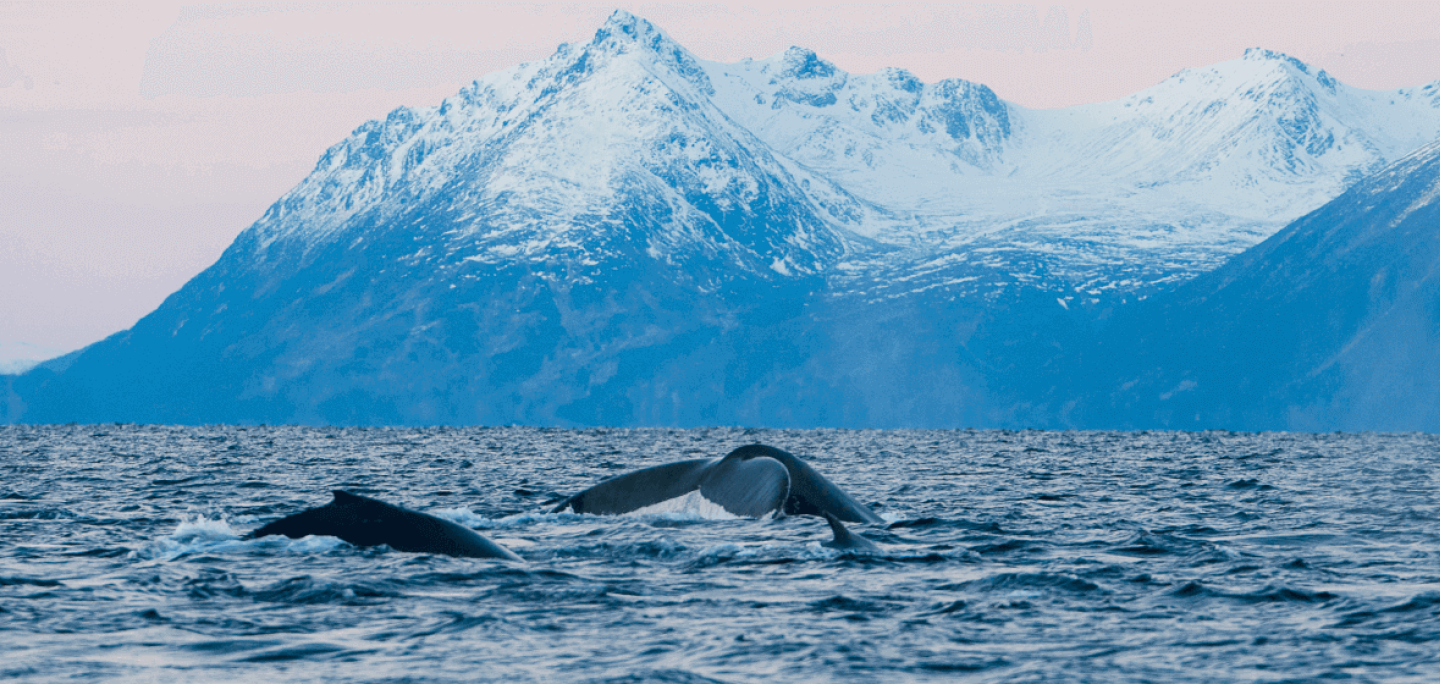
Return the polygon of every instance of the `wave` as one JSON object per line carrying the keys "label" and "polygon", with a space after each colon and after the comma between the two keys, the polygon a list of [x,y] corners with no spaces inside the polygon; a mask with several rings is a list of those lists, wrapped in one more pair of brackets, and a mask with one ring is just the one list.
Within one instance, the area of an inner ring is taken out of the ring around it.
{"label": "wave", "polygon": [[0,587],[9,586],[24,586],[55,587],[64,585],[61,581],[48,579],[15,576],[0,576]]}
{"label": "wave", "polygon": [[298,604],[329,604],[364,605],[400,597],[402,593],[391,589],[386,582],[368,582],[350,581],[340,582],[315,578],[310,576],[299,576],[280,581],[260,589],[245,592],[254,600],[273,603]]}
{"label": "wave", "polygon": [[724,680],[712,679],[686,670],[670,669],[655,670],[636,672],[618,676],[580,680],[581,684],[728,684]]}
{"label": "wave", "polygon": [[1166,593],[1171,596],[1190,599],[1206,599],[1210,598],[1231,600],[1249,603],[1325,603],[1342,597],[1326,591],[1312,591],[1281,584],[1267,585],[1256,590],[1241,592],[1232,592],[1210,587],[1194,579]]}
{"label": "wave", "polygon": [[1434,610],[1440,607],[1440,592],[1428,591],[1412,597],[1401,604],[1382,609],[1382,612],[1393,613],[1404,613],[1416,611]]}
{"label": "wave", "polygon": [[1036,596],[1048,591],[1061,591],[1080,594],[1101,593],[1110,593],[1105,589],[1097,584],[1073,575],[1047,572],[1027,573],[1008,572],[958,584],[964,590],[982,593],[1026,594]]}
{"label": "wave", "polygon": [[841,594],[824,599],[810,602],[806,605],[812,612],[822,612],[874,613],[881,614],[897,612],[906,606],[901,602],[856,599]]}
{"label": "wave", "polygon": [[212,519],[202,514],[192,519],[182,519],[171,534],[151,541],[134,550],[134,555],[139,558],[172,561],[198,554],[213,554],[246,553],[261,549],[303,554],[322,553],[350,545],[336,537],[320,536],[309,536],[299,539],[275,536],[245,541],[224,517]]}
{"label": "wave", "polygon": [[86,517],[64,508],[26,508],[15,510],[0,510],[0,520],[54,520],[79,519]]}

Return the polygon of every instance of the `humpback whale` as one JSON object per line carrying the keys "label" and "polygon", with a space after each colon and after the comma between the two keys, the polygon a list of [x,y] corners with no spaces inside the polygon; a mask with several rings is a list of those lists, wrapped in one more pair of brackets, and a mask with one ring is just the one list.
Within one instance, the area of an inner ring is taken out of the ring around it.
{"label": "humpback whale", "polygon": [[335,536],[355,546],[387,545],[398,551],[440,554],[449,556],[522,560],[519,556],[465,526],[427,514],[409,510],[375,499],[334,489],[332,501],[326,505],[306,510],[267,524],[251,532],[244,538],[251,539],[272,535],[282,535],[293,538],[315,535]]}
{"label": "humpback whale", "polygon": [[833,540],[822,544],[824,546],[851,553],[868,555],[872,554],[877,555],[882,553],[881,549],[871,541],[857,534],[850,532],[840,520],[827,511],[825,515],[834,536]]}
{"label": "humpback whale", "polygon": [[700,496],[703,505],[714,505],[738,517],[761,517],[765,515],[832,515],[839,520],[864,523],[883,522],[878,515],[855,500],[802,460],[785,451],[765,445],[753,444],[741,447],[718,459],[695,459],[646,468],[605,480],[559,503],[550,511],[610,515],[640,512],[686,497]]}

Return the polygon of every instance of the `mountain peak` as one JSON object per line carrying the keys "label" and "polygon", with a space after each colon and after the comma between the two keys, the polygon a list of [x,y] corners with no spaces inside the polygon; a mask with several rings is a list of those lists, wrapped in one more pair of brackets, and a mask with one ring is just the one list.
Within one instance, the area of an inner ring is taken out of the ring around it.
{"label": "mountain peak", "polygon": [[591,45],[597,48],[618,53],[630,52],[636,49],[649,54],[659,62],[670,68],[703,92],[708,94],[713,93],[713,88],[700,65],[692,54],[676,42],[657,26],[624,10],[616,9],[608,18],[603,26],[597,30]]}
{"label": "mountain peak", "polygon": [[[1256,62],[1275,62],[1288,65],[1304,75],[1314,75],[1309,65],[1294,57],[1284,53],[1257,47],[1246,48],[1241,60]],[[1325,74],[1322,70],[1318,74]]]}
{"label": "mountain peak", "polygon": [[810,79],[829,78],[834,76],[837,70],[833,64],[819,57],[813,50],[792,46],[782,56],[780,76],[798,79]]}
{"label": "mountain peak", "polygon": [[1295,72],[1314,79],[1316,83],[1329,92],[1333,93],[1338,83],[1324,69],[1314,69],[1309,65],[1296,58],[1281,52],[1255,47],[1257,48],[1247,48],[1242,57],[1241,61],[1256,62],[1270,62],[1291,69]]}
{"label": "mountain peak", "polygon": [[644,35],[661,32],[656,26],[644,19],[622,9],[615,9],[597,32],[597,39],[601,34],[623,36],[634,38]]}
{"label": "mountain peak", "polygon": [[635,45],[659,52],[686,51],[660,28],[648,21],[624,10],[617,9],[609,16],[604,24],[595,32],[594,44],[600,45],[610,43],[620,45]]}
{"label": "mountain peak", "polygon": [[[1207,66],[1187,68],[1176,73],[1161,84],[1167,88],[1182,88],[1192,96],[1204,91],[1204,96],[1232,101],[1247,101],[1260,104],[1271,114],[1300,102],[1310,108],[1316,95],[1334,96],[1341,84],[1322,69],[1318,69],[1284,53],[1261,48],[1247,48],[1241,58]],[[1137,101],[1150,100],[1156,92],[1148,90],[1130,96]]]}

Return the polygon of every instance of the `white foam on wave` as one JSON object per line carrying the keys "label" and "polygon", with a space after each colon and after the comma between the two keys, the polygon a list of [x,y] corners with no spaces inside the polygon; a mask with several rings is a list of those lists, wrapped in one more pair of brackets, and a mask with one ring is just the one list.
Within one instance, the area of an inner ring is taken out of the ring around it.
{"label": "white foam on wave", "polygon": [[182,519],[171,534],[152,541],[133,552],[138,557],[171,561],[184,556],[200,553],[233,553],[255,548],[281,548],[289,552],[305,554],[326,552],[346,544],[343,540],[328,536],[308,536],[297,540],[279,536],[270,536],[253,540],[243,540],[225,517],[209,518],[203,514],[191,519]]}
{"label": "white foam on wave", "polygon": [[510,515],[490,522],[494,527],[512,527],[528,525],[536,523],[554,523],[558,521],[577,521],[585,519],[578,514],[571,512],[567,508],[567,512],[555,513],[544,512],[540,513],[526,513]]}
{"label": "white foam on wave", "polygon": [[183,518],[172,533],[148,543],[134,552],[137,556],[154,559],[173,560],[187,554],[202,552],[220,552],[236,549],[245,546],[239,536],[224,517],[212,519],[204,515],[199,515],[193,519]]}
{"label": "white foam on wave", "polygon": [[265,545],[273,544],[280,547],[289,552],[301,554],[322,553],[330,551],[343,546],[348,546],[348,542],[334,536],[314,535],[308,535],[299,539],[272,536],[250,542]]}
{"label": "white foam on wave", "polygon": [[754,555],[753,550],[750,550],[737,543],[724,543],[708,547],[699,552],[698,556],[702,558],[713,558],[726,559],[735,557],[743,554],[750,555]]}
{"label": "white foam on wave", "polygon": [[182,520],[174,532],[167,538],[181,543],[199,541],[221,541],[238,539],[240,535],[233,529],[225,518],[210,519],[202,515],[193,520]]}
{"label": "white foam on wave", "polygon": [[431,515],[474,529],[483,530],[506,529],[525,526],[538,522],[553,522],[556,517],[550,514],[532,513],[512,515],[497,519],[490,518],[476,513],[467,508],[445,508],[426,511]]}

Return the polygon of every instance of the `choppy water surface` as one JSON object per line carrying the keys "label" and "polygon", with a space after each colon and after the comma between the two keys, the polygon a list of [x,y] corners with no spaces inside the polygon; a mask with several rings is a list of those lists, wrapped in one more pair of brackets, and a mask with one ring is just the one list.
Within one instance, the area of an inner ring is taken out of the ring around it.
{"label": "choppy water surface", "polygon": [[[388,429],[74,426],[0,428],[0,678],[159,681],[876,681],[1304,681],[1322,678],[1428,682],[1440,680],[1440,534],[1436,475],[1440,438],[1422,435],[682,430]],[[610,475],[667,461],[713,455],[755,441],[796,452],[891,522],[854,528],[884,548],[884,557],[849,557],[819,545],[830,533],[817,518],[715,521],[674,516],[622,518],[543,514],[548,504]],[[521,554],[524,564],[353,548],[332,538],[239,540],[260,523],[325,502],[338,486],[469,524]]]}

